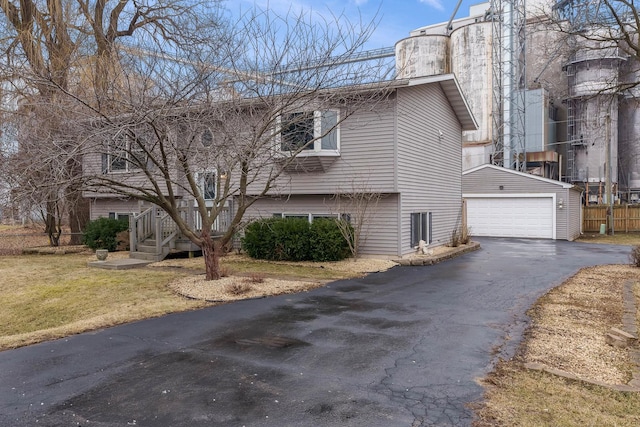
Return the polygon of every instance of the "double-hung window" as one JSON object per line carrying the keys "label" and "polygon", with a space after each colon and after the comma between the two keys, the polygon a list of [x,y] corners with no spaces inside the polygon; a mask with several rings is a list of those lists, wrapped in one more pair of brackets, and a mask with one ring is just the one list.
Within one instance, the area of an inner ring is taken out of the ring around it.
{"label": "double-hung window", "polygon": [[216,200],[216,172],[205,172],[200,174],[200,180],[203,198],[206,200]]}
{"label": "double-hung window", "polygon": [[285,114],[280,117],[280,150],[284,152],[291,152],[300,151],[300,155],[324,154],[337,154],[339,150],[339,114],[337,110],[326,110],[324,111],[316,111],[298,112]]}
{"label": "double-hung window", "polygon": [[134,136],[126,135],[121,133],[112,139],[109,143],[107,152],[103,156],[102,164],[104,172],[127,172],[137,170],[146,164],[146,154],[142,145],[144,140],[139,136]]}

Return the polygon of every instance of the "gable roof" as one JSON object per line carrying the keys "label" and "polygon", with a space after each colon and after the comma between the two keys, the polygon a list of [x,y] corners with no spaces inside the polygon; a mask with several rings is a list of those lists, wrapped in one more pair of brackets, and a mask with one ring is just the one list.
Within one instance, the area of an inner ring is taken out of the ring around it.
{"label": "gable roof", "polygon": [[565,189],[578,188],[571,184],[559,181],[530,174],[490,164],[485,164],[463,171],[462,175],[464,176],[475,172],[484,169],[489,169],[497,171],[503,173],[507,173],[522,177],[560,186]]}
{"label": "gable roof", "polygon": [[445,94],[461,125],[463,130],[468,131],[475,130],[479,127],[467,101],[454,74],[442,74],[440,75],[429,76],[409,79],[398,80],[397,87],[406,86],[413,86],[438,83]]}

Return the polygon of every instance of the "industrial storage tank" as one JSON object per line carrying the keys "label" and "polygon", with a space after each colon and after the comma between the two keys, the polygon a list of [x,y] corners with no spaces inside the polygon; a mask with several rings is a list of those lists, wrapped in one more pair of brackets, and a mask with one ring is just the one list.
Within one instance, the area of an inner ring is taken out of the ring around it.
{"label": "industrial storage tank", "polygon": [[[617,145],[618,107],[617,100],[612,101],[610,96],[595,96],[583,99],[577,104],[575,120],[577,124],[576,133],[572,142],[575,152],[575,166],[577,170],[577,180],[582,182],[601,183],[606,181],[606,168],[607,162],[606,147],[607,137],[609,139],[612,163],[611,173],[613,182],[617,182],[617,161],[618,149]],[[609,130],[610,134],[606,134],[607,129],[606,120],[607,114],[611,118]]]}
{"label": "industrial storage tank", "polygon": [[619,156],[619,183],[623,198],[630,202],[636,203],[640,202],[640,88],[637,84],[640,80],[640,61],[628,59],[621,68],[621,82],[630,86],[620,97],[619,110],[618,144]]}
{"label": "industrial storage tank", "polygon": [[403,39],[396,43],[395,47],[396,55],[396,74],[398,79],[420,77],[424,76],[441,75],[449,72],[448,61],[448,42],[449,38],[445,35],[421,35]]}
{"label": "industrial storage tank", "polygon": [[[455,29],[452,33],[450,45],[451,61],[451,71],[456,75],[472,112],[479,125],[479,129],[475,131],[467,131],[463,133],[463,142],[485,144],[492,142],[492,111],[493,103],[492,80],[493,76],[492,65],[492,22],[478,22]],[[486,163],[489,159],[485,159],[482,163]]]}
{"label": "industrial storage tank", "polygon": [[639,141],[640,133],[640,99],[633,96],[629,96],[621,100],[619,110],[618,146],[619,154],[619,178],[621,190],[626,193],[626,199],[635,202],[639,201],[638,194],[640,191],[640,145]]}
{"label": "industrial storage tank", "polygon": [[[592,39],[580,39],[578,48],[569,59],[566,67],[570,108],[568,113],[569,129],[574,161],[573,180],[590,183],[586,187],[590,189],[589,201],[593,199],[592,194],[595,190],[599,195],[602,191],[602,183],[606,181],[608,158],[606,151],[607,141],[610,145],[612,183],[618,181],[618,114],[618,97],[617,88],[619,84],[620,68],[624,59],[620,54],[615,42],[607,42],[595,39],[602,37],[597,28],[590,36]],[[606,116],[610,117],[610,126],[607,133]]]}

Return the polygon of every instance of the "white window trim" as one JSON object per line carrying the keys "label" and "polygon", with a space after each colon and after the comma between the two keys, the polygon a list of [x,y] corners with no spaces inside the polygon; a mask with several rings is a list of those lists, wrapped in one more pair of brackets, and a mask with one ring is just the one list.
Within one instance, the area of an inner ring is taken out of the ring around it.
{"label": "white window trim", "polygon": [[[326,156],[331,157],[340,156],[341,141],[340,110],[338,109],[325,109],[321,110],[314,110],[314,135],[313,148],[300,150],[295,156],[297,157],[320,156]],[[322,149],[322,113],[326,111],[331,111],[336,113],[337,121],[337,125],[332,131],[336,132],[337,149]],[[291,155],[291,151],[282,150],[282,116],[278,116],[276,120],[275,145],[277,151],[282,155]]]}
{"label": "white window trim", "polygon": [[[202,196],[207,204],[207,205],[217,199],[218,191],[218,173],[216,169],[206,170],[197,173],[197,182]],[[213,199],[209,198],[205,198],[205,176],[209,174],[214,174],[214,192],[215,196]]]}
{"label": "white window trim", "polygon": [[[130,159],[132,155],[131,143],[131,139],[127,134],[120,133],[108,143],[106,171],[111,174],[118,174],[131,173],[139,171],[141,167],[134,167],[131,162]],[[112,168],[114,158],[119,157],[114,154],[118,138],[123,138],[125,141],[125,148],[123,151],[125,155],[124,159],[125,165],[124,169],[114,169]],[[142,150],[140,150],[141,154]]]}
{"label": "white window trim", "polygon": [[297,218],[306,217],[309,222],[312,223],[314,218],[339,218],[341,214],[335,213],[311,213],[301,212],[297,213],[293,212],[286,212],[282,213],[275,213],[272,215],[280,215],[276,217],[287,218]]}
{"label": "white window trim", "polygon": [[[108,216],[109,218],[118,220],[122,218],[119,217],[127,217],[128,220],[134,216],[134,213],[118,212],[109,212]],[[113,213],[113,218],[111,218],[111,216]]]}

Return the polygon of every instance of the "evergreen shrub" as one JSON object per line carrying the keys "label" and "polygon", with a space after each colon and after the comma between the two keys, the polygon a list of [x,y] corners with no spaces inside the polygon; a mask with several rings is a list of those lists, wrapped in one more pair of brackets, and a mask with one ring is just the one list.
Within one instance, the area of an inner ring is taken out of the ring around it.
{"label": "evergreen shrub", "polygon": [[83,234],[83,243],[91,249],[106,249],[110,251],[115,251],[118,243],[116,237],[117,233],[128,229],[129,223],[127,219],[98,218],[97,220],[91,221],[87,225]]}

